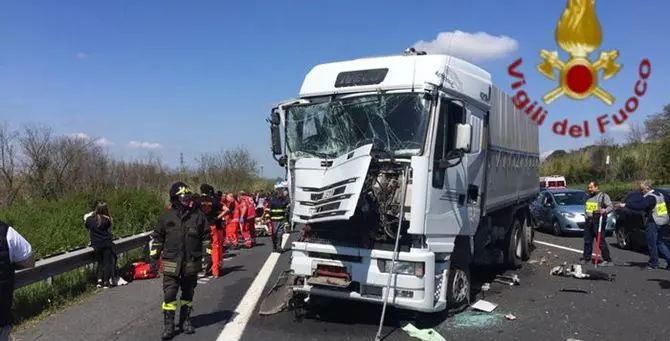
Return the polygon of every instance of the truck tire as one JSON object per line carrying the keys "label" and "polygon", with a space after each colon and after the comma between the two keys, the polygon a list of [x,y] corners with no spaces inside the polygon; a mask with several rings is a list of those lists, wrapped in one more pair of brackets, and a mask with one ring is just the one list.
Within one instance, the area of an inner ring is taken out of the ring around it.
{"label": "truck tire", "polygon": [[468,304],[469,304],[471,292],[470,270],[468,266],[452,265],[449,271],[446,296],[448,309],[452,310],[456,310]]}
{"label": "truck tire", "polygon": [[505,265],[513,269],[517,269],[521,267],[522,263],[523,251],[524,248],[527,248],[521,223],[518,218],[515,218],[509,231],[508,232],[506,240],[506,248],[504,253],[505,257]]}
{"label": "truck tire", "polygon": [[530,218],[526,217],[523,224],[523,237],[521,255],[521,261],[528,261],[530,258],[530,254],[532,249],[534,237],[534,227],[532,222]]}

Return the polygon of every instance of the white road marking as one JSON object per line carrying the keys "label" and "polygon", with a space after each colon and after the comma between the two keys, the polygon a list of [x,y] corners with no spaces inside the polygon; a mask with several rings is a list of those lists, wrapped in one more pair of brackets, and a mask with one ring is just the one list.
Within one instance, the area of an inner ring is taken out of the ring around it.
{"label": "white road marking", "polygon": [[[534,242],[539,244],[564,250],[573,252],[581,254],[583,253],[583,250],[580,250],[555,244],[550,243],[537,240],[534,240]],[[592,256],[596,256],[595,252],[592,252]]]}
{"label": "white road marking", "polygon": [[242,338],[246,325],[251,317],[268,281],[279,258],[280,254],[276,252],[272,252],[269,256],[256,277],[235,310],[234,316],[225,326],[219,335],[216,341],[238,341]]}
{"label": "white road marking", "polygon": [[546,242],[541,241],[537,240],[534,240],[535,243],[539,243],[538,244],[556,248],[573,252],[581,254],[582,252],[583,254],[583,250],[580,250],[563,246]]}

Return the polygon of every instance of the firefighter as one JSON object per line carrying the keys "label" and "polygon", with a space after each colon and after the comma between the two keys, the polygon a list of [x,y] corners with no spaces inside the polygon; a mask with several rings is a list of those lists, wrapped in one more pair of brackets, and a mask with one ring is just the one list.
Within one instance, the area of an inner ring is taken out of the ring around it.
{"label": "firefighter", "polygon": [[255,204],[251,196],[247,195],[245,191],[239,191],[238,196],[241,206],[240,210],[241,215],[240,226],[241,224],[243,238],[245,239],[245,247],[252,248],[256,244],[255,221],[256,215],[256,211]]}
{"label": "firefighter", "polygon": [[271,237],[274,251],[279,253],[280,249],[277,243],[281,243],[281,238],[285,229],[287,221],[287,210],[289,203],[287,199],[279,189],[268,201],[268,207],[270,211],[270,217],[269,228],[271,232]]}
{"label": "firefighter", "polygon": [[[180,303],[179,329],[186,334],[194,334],[194,328],[190,321],[190,316],[192,309],[192,303],[199,273],[202,268],[202,250],[205,249],[207,254],[211,254],[210,233],[206,215],[197,206],[193,194],[186,183],[180,181],[174,183],[171,187],[169,193],[172,208],[160,216],[156,229],[151,233],[150,254],[152,272],[156,270],[159,256],[162,252],[163,284],[164,300],[162,304],[162,308],[164,315],[164,330],[162,336],[162,340],[168,340],[175,336],[175,326],[174,322],[178,303]],[[181,295],[178,302],[177,295],[181,288]]]}
{"label": "firefighter", "polygon": [[211,257],[206,257],[206,276],[213,276],[217,279],[220,275],[220,270],[222,266],[222,255],[223,227],[221,221],[218,217],[221,211],[221,204],[220,200],[216,195],[214,188],[208,184],[201,184],[200,189],[201,195],[199,205],[200,207],[207,217],[210,231],[212,248]]}
{"label": "firefighter", "polygon": [[225,203],[222,212],[223,219],[225,220],[225,239],[224,244],[226,248],[239,248],[238,241],[238,231],[240,227],[239,219],[240,217],[239,207],[239,203],[235,199],[232,193],[226,193]]}

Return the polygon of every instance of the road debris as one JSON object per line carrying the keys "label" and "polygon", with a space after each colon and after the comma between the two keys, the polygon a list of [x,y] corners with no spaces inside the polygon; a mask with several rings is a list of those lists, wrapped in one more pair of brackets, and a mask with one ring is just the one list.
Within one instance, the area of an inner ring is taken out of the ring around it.
{"label": "road debris", "polygon": [[518,318],[514,315],[512,314],[509,314],[505,315],[505,318],[508,320],[515,320]]}
{"label": "road debris", "polygon": [[294,278],[293,275],[290,271],[284,271],[279,277],[276,283],[268,293],[261,303],[259,310],[259,315],[264,316],[276,314],[281,312],[289,308],[289,302],[292,294],[291,287]]}
{"label": "road debris", "polygon": [[423,341],[446,341],[446,339],[439,334],[436,330],[432,329],[420,329],[416,328],[413,324],[408,323],[401,329],[406,332],[407,332],[409,336],[419,339]]}
{"label": "road debris", "polygon": [[520,284],[520,280],[518,276],[518,275],[515,274],[511,276],[506,276],[500,275],[496,276],[495,280],[494,281],[498,283],[504,284],[512,286]]}
{"label": "road debris", "polygon": [[579,289],[561,289],[560,292],[577,293],[579,293],[588,294],[589,292],[585,290]]}
{"label": "road debris", "polygon": [[572,277],[580,279],[600,280],[613,281],[615,280],[615,274],[611,274],[601,271],[589,269],[583,272],[582,266],[578,264],[567,265],[567,262],[562,265],[553,267],[550,271],[550,275],[562,276],[567,277]]}
{"label": "road debris", "polygon": [[482,300],[478,300],[478,301],[474,303],[471,307],[474,309],[482,311],[489,313],[496,309],[497,308],[497,304],[488,301]]}
{"label": "road debris", "polygon": [[481,287],[481,291],[489,291],[490,289],[490,283],[484,283]]}

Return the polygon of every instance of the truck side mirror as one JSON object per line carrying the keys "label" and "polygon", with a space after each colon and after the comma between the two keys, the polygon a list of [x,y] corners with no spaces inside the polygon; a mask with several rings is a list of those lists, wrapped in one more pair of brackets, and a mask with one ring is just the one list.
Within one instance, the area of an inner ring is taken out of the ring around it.
{"label": "truck side mirror", "polygon": [[469,124],[457,124],[456,128],[456,132],[455,149],[461,150],[466,153],[471,152],[471,144],[472,126]]}
{"label": "truck side mirror", "polygon": [[273,155],[281,155],[282,153],[281,137],[280,128],[280,117],[279,112],[275,107],[271,114],[270,122],[271,126],[270,125],[271,139],[272,149]]}

